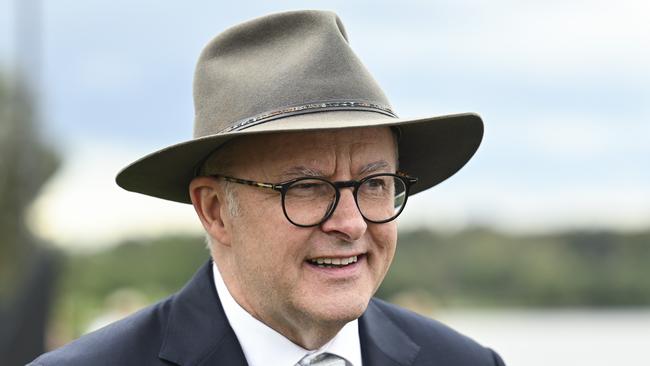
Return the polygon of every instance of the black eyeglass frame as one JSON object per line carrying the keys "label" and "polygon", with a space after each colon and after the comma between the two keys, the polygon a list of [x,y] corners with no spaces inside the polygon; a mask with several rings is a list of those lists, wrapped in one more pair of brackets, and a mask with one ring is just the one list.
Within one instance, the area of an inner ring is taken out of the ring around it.
{"label": "black eyeglass frame", "polygon": [[[340,200],[340,188],[353,187],[353,196],[358,210],[362,217],[368,222],[380,224],[392,221],[398,217],[402,212],[405,206],[409,196],[410,187],[418,181],[418,178],[409,176],[407,174],[398,171],[397,173],[378,173],[367,176],[359,180],[338,181],[332,182],[326,179],[318,177],[310,177],[306,176],[279,183],[274,183],[260,182],[233,177],[220,174],[210,174],[209,177],[221,178],[229,182],[247,185],[262,188],[275,190],[281,193],[281,203],[284,214],[288,221],[294,225],[300,227],[312,227],[320,225],[329,219],[335,210]],[[287,213],[285,205],[285,197],[286,193],[291,186],[300,180],[318,180],[328,184],[335,188],[335,199],[328,209],[326,213],[320,221],[314,224],[306,225],[297,223],[292,220]],[[388,219],[377,221],[369,219],[364,215],[359,206],[357,196],[359,187],[365,182],[379,176],[391,176],[400,179],[404,184],[405,188],[404,193],[405,195],[404,200],[398,212]]]}

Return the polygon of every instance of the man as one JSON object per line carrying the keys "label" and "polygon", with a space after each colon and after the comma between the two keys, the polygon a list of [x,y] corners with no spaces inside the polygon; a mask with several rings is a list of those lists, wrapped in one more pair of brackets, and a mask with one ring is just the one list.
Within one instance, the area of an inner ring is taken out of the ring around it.
{"label": "man", "polygon": [[477,150],[483,130],[479,116],[468,114],[411,120],[397,119],[385,96],[350,48],[342,23],[333,12],[300,11],[261,17],[227,30],[207,44],[198,61],[194,84],[195,112],[194,139],[151,154],[125,168],[117,177],[118,184],[129,190],[179,202],[192,203],[206,231],[212,258],[178,294],[34,361],[33,365],[354,365],[503,365],[496,353],[434,321],[372,298],[391,264],[397,241],[396,219],[410,195],[436,185],[459,170]]}

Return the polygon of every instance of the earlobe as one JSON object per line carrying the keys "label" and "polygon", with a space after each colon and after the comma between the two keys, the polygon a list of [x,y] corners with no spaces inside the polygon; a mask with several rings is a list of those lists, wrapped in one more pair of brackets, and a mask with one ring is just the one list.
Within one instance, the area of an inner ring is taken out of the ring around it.
{"label": "earlobe", "polygon": [[191,182],[189,186],[189,192],[192,203],[199,218],[207,233],[217,240],[221,244],[226,245],[230,245],[230,232],[227,218],[223,208],[224,203],[222,199],[223,192],[218,184],[213,178],[207,177],[196,177]]}

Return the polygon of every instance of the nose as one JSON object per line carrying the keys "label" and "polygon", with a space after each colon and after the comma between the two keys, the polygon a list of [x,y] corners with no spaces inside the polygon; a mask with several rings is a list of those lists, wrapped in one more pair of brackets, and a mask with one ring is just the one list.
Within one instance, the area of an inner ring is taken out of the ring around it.
{"label": "nose", "polygon": [[321,224],[321,230],[325,232],[334,234],[346,241],[351,242],[360,239],[367,229],[367,224],[360,212],[355,201],[352,189],[341,189],[340,198],[334,211],[327,221]]}

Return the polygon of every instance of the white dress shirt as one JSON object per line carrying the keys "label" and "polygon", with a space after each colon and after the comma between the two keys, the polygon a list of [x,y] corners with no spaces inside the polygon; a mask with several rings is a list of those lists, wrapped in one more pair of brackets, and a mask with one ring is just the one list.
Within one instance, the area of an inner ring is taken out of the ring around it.
{"label": "white dress shirt", "polygon": [[249,366],[266,366],[270,364],[281,366],[293,366],[306,356],[310,359],[324,352],[332,353],[344,358],[353,366],[362,366],[361,352],[357,320],[347,323],[334,338],[317,350],[308,350],[297,345],[276,331],[252,316],[236,302],[228,290],[222,278],[217,266],[213,263],[214,282],[225,314],[238,339]]}

